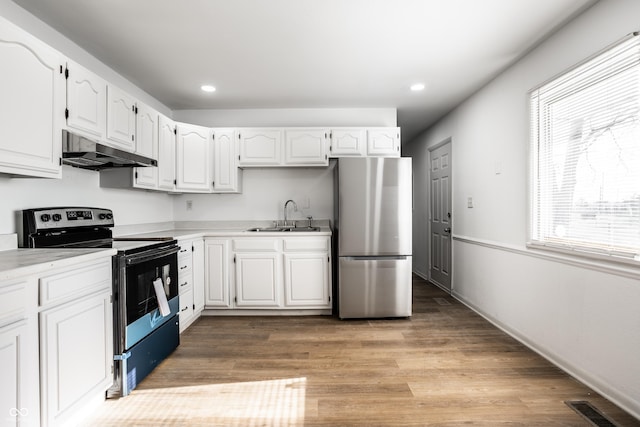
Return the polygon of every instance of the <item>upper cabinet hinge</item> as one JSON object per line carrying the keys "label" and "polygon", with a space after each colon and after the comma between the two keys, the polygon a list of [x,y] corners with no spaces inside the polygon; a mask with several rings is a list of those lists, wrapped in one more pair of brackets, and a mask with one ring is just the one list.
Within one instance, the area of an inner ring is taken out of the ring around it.
{"label": "upper cabinet hinge", "polygon": [[65,79],[68,79],[69,77],[69,69],[67,68],[65,68]]}
{"label": "upper cabinet hinge", "polygon": [[215,134],[212,134],[212,140],[215,140]]}
{"label": "upper cabinet hinge", "polygon": [[240,141],[241,137],[241,135],[239,132],[238,134],[238,138]]}
{"label": "upper cabinet hinge", "polygon": [[175,178],[173,182],[175,186],[176,184],[177,186],[177,181]]}
{"label": "upper cabinet hinge", "polygon": [[234,255],[233,262],[236,263],[236,258]]}
{"label": "upper cabinet hinge", "polygon": [[192,244],[192,246],[191,248],[193,253],[195,250],[195,248]]}
{"label": "upper cabinet hinge", "polygon": [[178,135],[177,134],[177,128],[174,128],[174,134]]}
{"label": "upper cabinet hinge", "polygon": [[135,179],[137,180],[138,178],[138,174],[137,170],[134,174]]}
{"label": "upper cabinet hinge", "polygon": [[61,166],[63,163],[63,159],[61,158],[59,158],[59,165]]}
{"label": "upper cabinet hinge", "polygon": [[68,119],[69,117],[69,110],[67,107],[65,110],[65,119]]}

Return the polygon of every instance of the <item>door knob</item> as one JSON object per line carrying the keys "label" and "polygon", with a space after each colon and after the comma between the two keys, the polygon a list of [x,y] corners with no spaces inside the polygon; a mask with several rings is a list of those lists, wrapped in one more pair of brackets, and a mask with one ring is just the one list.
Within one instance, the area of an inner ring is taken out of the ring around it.
{"label": "door knob", "polygon": [[451,232],[451,228],[450,227],[446,227],[444,230],[445,233],[449,233]]}

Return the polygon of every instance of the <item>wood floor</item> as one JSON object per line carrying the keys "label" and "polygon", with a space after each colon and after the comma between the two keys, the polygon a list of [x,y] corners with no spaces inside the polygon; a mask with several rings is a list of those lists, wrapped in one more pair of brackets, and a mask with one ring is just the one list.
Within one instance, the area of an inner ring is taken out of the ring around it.
{"label": "wood floor", "polygon": [[467,426],[592,426],[565,404],[565,400],[587,400],[620,426],[636,426],[640,423],[588,388],[573,379],[493,326],[445,293],[418,278],[414,278],[414,305],[412,319],[364,320],[341,321],[331,317],[202,317],[181,336],[181,346],[126,398],[107,401],[87,424],[93,426]]}

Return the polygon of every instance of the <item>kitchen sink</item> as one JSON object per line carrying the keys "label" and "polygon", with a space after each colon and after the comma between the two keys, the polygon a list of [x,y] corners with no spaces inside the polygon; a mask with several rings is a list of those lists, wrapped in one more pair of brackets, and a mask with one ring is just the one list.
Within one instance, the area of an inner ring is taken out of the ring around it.
{"label": "kitchen sink", "polygon": [[316,232],[320,231],[320,227],[257,227],[251,228],[245,231],[252,232]]}

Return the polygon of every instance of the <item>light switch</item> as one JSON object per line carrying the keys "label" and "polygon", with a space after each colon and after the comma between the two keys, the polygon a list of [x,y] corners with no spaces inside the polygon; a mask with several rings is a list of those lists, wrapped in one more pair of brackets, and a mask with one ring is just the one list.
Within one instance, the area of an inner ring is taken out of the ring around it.
{"label": "light switch", "polygon": [[192,210],[193,206],[193,201],[191,200],[187,200],[186,203],[186,210],[188,210],[188,211]]}
{"label": "light switch", "polygon": [[467,199],[467,207],[469,208],[473,208],[473,200],[471,196],[470,195]]}

